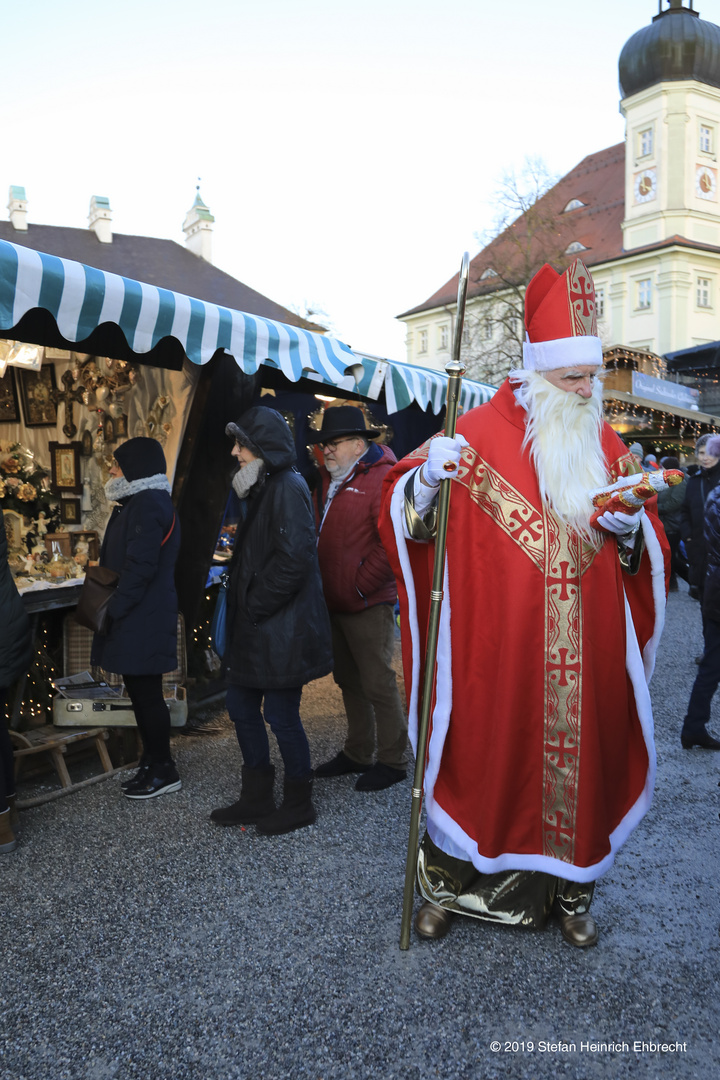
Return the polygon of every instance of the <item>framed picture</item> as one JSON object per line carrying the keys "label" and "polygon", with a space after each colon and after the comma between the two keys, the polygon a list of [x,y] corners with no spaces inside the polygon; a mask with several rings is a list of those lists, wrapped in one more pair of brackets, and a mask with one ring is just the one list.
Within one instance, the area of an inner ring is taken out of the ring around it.
{"label": "framed picture", "polygon": [[36,372],[22,369],[18,371],[20,383],[20,394],[25,422],[27,427],[50,426],[55,426],[57,422],[57,407],[53,400],[53,393],[57,388],[54,364],[44,364],[40,371]]}
{"label": "framed picture", "polygon": [[83,434],[81,443],[82,447],[82,457],[91,457],[93,452],[93,439],[92,434],[89,429],[86,429]]}
{"label": "framed picture", "polygon": [[111,443],[115,441],[115,425],[112,417],[106,415],[103,425],[103,432],[105,443]]}
{"label": "framed picture", "polygon": [[52,489],[55,494],[82,494],[82,481],[80,465],[80,453],[82,444],[80,442],[60,443],[50,441],[49,447],[52,471]]}
{"label": "framed picture", "polygon": [[0,423],[13,423],[20,422],[20,414],[14,372],[14,368],[7,368],[4,376],[0,381]]}
{"label": "framed picture", "polygon": [[81,502],[80,498],[69,498],[65,497],[60,500],[60,517],[61,523],[71,525],[77,525],[81,523]]}
{"label": "framed picture", "polygon": [[46,533],[44,539],[47,552],[52,555],[53,547],[52,549],[53,542],[59,543],[61,554],[66,557],[71,557],[72,553],[71,544],[71,533],[66,531],[54,533]]}
{"label": "framed picture", "polygon": [[99,558],[99,539],[97,531],[93,530],[79,530],[71,533],[71,543],[73,556],[80,565],[85,565],[88,561],[93,562],[97,562]]}
{"label": "framed picture", "polygon": [[116,438],[126,438],[128,433],[128,418],[127,414],[121,414],[115,418],[115,434]]}

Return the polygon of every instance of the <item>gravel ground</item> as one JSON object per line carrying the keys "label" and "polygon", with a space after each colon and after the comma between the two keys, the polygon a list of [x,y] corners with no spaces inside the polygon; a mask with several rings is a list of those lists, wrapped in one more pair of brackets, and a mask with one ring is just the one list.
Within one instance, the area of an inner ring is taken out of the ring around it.
{"label": "gravel ground", "polygon": [[[540,933],[497,928],[457,918],[447,939],[433,943],[413,939],[408,953],[397,949],[410,798],[410,781],[376,794],[355,793],[351,777],[316,782],[318,824],[285,837],[262,838],[252,829],[222,829],[208,823],[209,810],[237,798],[239,753],[222,706],[206,713],[222,732],[203,738],[174,737],[174,750],[184,782],[182,792],[137,805],[121,798],[118,776],[22,814],[22,842],[14,855],[1,857],[0,1070],[1,1080],[184,1080],[390,1078],[409,1080],[471,1078],[720,1077],[718,1044],[718,758],[713,753],[681,750],[677,733],[696,670],[700,633],[699,608],[682,590],[670,596],[666,628],[653,685],[659,764],[654,806],[598,887],[593,910],[602,932],[598,946],[585,953],[564,943],[555,923]],[[335,685],[325,678],[305,690],[304,715],[315,763],[331,756],[342,743],[343,713]]]}

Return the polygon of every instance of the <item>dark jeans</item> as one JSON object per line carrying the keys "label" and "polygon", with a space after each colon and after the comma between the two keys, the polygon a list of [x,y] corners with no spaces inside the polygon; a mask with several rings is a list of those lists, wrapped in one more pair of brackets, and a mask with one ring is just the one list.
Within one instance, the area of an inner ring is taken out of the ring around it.
{"label": "dark jeans", "polygon": [[247,688],[232,684],[227,688],[226,703],[230,717],[234,723],[244,763],[249,768],[266,768],[270,765],[269,744],[265,723],[269,725],[275,735],[285,768],[285,776],[289,779],[305,780],[311,777],[309,744],[301,722],[299,709],[303,687],[274,690]]}
{"label": "dark jeans", "polygon": [[[14,764],[13,749],[6,721],[3,716],[0,716],[0,814],[8,809],[7,796],[15,794]],[[0,705],[6,701],[7,691],[0,690]]]}
{"label": "dark jeans", "polygon": [[679,549],[681,538],[680,533],[667,533],[666,535],[670,549],[671,557],[671,575],[677,575],[687,582],[689,577],[687,560],[683,556]]}
{"label": "dark jeans", "polygon": [[699,666],[683,726],[683,734],[688,735],[702,734],[710,718],[711,701],[720,683],[720,623],[708,618],[703,624],[705,646],[703,658]]}
{"label": "dark jeans", "polygon": [[143,744],[142,762],[150,764],[161,764],[171,762],[170,745],[170,715],[163,696],[161,673],[150,675],[123,675],[123,680],[134,709],[137,724]]}

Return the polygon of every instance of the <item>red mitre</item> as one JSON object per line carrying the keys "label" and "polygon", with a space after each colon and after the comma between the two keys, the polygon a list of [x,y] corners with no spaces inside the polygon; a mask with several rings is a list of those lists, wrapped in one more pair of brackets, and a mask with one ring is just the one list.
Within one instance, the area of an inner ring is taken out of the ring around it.
{"label": "red mitre", "polygon": [[581,365],[602,366],[602,347],[597,331],[594,285],[590,272],[580,259],[576,259],[561,276],[549,264],[545,264],[529,283],[525,295],[525,322],[527,339],[523,346],[523,365],[527,369],[544,371]]}

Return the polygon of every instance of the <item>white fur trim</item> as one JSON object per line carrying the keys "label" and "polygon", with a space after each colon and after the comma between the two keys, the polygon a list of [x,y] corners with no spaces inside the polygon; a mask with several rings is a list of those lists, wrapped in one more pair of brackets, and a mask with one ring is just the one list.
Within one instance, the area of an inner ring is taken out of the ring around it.
{"label": "white fur trim", "polygon": [[598,337],[587,335],[575,336],[534,343],[527,341],[523,342],[523,368],[530,370],[547,371],[579,365],[586,366],[603,366],[602,342]]}
{"label": "white fur trim", "polygon": [[664,627],[666,603],[664,559],[660,542],[650,519],[647,514],[642,514],[641,521],[646,549],[650,560],[652,589],[655,612],[655,622],[653,634],[647,643],[643,652],[643,662],[648,685],[653,674],[657,649]]}

